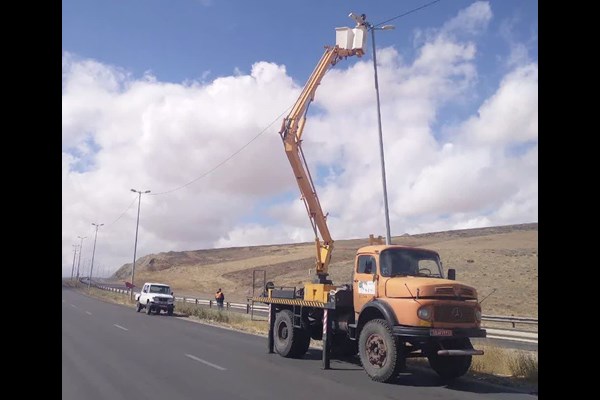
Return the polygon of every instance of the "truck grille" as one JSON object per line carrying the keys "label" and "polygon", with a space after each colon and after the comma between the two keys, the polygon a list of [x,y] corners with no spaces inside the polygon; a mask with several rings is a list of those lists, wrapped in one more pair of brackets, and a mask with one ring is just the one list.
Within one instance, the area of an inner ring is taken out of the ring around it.
{"label": "truck grille", "polygon": [[443,305],[439,306],[434,306],[434,321],[439,322],[454,323],[452,322],[461,323],[468,323],[476,321],[475,316],[475,309],[471,307],[448,305]]}
{"label": "truck grille", "polygon": [[438,295],[443,295],[456,296],[458,295],[466,297],[473,297],[475,292],[471,289],[465,288],[461,288],[457,291],[452,287],[438,287],[436,288],[435,289],[435,294]]}

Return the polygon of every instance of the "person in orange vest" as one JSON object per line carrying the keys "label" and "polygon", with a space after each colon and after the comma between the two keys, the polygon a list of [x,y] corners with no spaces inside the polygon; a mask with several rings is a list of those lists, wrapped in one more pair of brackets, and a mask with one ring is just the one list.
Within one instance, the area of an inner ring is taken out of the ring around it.
{"label": "person in orange vest", "polygon": [[215,297],[218,307],[219,311],[223,309],[224,299],[224,293],[223,293],[221,288],[220,287],[216,293],[215,292]]}

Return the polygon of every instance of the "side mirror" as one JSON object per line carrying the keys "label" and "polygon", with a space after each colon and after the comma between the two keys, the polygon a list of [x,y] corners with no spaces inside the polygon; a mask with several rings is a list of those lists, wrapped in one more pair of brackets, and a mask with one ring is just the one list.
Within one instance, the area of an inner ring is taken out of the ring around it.
{"label": "side mirror", "polygon": [[455,280],[456,278],[456,270],[452,268],[450,269],[448,269],[448,277],[447,279],[451,280]]}

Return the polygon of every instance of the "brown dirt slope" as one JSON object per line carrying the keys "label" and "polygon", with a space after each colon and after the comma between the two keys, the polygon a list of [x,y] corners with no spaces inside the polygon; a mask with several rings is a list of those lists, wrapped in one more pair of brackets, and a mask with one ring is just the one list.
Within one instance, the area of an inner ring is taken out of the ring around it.
{"label": "brown dirt slope", "polygon": [[[538,223],[460,230],[393,237],[392,243],[433,249],[440,253],[445,269],[456,268],[458,280],[477,288],[480,299],[490,295],[482,304],[484,314],[510,315],[538,317]],[[314,244],[310,243],[240,247],[164,253],[146,255],[136,261],[136,282],[139,286],[144,281],[157,281],[169,283],[179,295],[203,298],[209,298],[218,287],[223,288],[228,301],[245,302],[246,298],[252,295],[253,271],[258,270],[255,274],[257,285],[255,293],[259,291],[265,273],[267,281],[273,281],[279,286],[300,286],[313,278],[309,270],[314,267]],[[366,239],[336,240],[329,272],[334,284],[350,283],[354,256],[357,248],[369,243]],[[122,266],[114,275],[114,280],[125,281],[130,277],[131,263]]]}

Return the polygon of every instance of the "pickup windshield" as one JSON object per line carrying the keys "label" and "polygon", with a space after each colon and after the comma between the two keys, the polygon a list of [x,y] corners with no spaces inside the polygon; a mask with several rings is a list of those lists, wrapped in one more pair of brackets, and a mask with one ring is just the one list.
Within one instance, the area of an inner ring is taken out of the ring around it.
{"label": "pickup windshield", "polygon": [[170,294],[170,288],[169,286],[155,285],[151,285],[150,288],[149,292],[152,293],[166,294]]}
{"label": "pickup windshield", "polygon": [[400,276],[421,276],[442,278],[442,270],[440,264],[439,256],[433,252],[415,249],[397,249],[387,249],[381,252],[380,259],[380,269],[381,276],[387,277]]}

